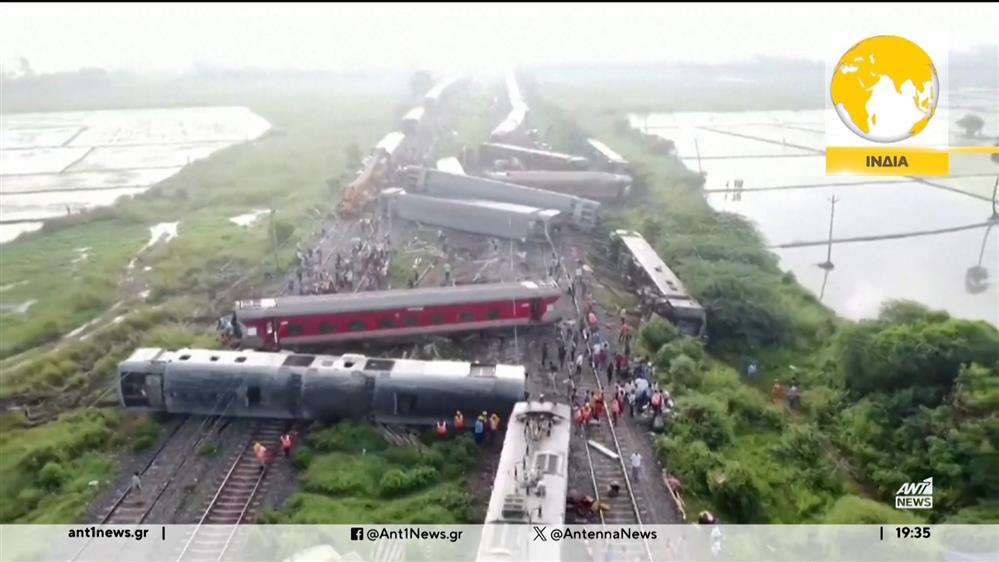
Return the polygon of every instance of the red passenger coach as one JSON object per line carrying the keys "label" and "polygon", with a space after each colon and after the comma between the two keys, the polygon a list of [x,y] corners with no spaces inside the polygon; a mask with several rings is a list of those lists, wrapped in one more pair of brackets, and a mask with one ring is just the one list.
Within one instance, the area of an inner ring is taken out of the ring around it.
{"label": "red passenger coach", "polygon": [[524,281],[518,282],[321,295],[293,296],[238,301],[235,308],[240,346],[258,349],[276,349],[287,346],[335,343],[362,339],[387,338],[407,339],[414,336],[495,329],[552,322],[557,319],[553,306],[563,293],[554,281]]}

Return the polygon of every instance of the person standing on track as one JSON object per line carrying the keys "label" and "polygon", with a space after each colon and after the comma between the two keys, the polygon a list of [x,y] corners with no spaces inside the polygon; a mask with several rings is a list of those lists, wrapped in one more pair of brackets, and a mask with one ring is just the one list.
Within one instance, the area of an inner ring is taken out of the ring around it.
{"label": "person standing on track", "polygon": [[268,454],[267,450],[265,446],[258,441],[254,446],[254,453],[259,463],[259,470],[262,472],[265,468],[267,462]]}
{"label": "person standing on track", "polygon": [[464,429],[464,416],[460,410],[455,412],[454,419],[454,427],[457,433]]}
{"label": "person standing on track", "polygon": [[542,342],[541,347],[541,359],[542,369],[546,368],[548,361],[548,347],[546,342]]}
{"label": "person standing on track", "polygon": [[575,364],[575,374],[578,378],[581,375],[583,367],[584,361],[584,354],[581,352],[577,354]]}
{"label": "person standing on track", "polygon": [[640,477],[641,460],[642,460],[640,452],[635,451],[631,456],[632,478],[637,481]]}
{"label": "person standing on track", "polygon": [[565,359],[566,355],[566,349],[564,341],[563,342],[560,338],[557,345],[557,353],[559,362],[558,365],[559,369],[564,368]]}
{"label": "person standing on track", "polygon": [[141,478],[138,471],[133,473],[129,490],[129,493],[137,493],[141,494],[142,492]]}
{"label": "person standing on track", "polygon": [[286,433],[280,436],[281,445],[285,458],[290,458],[290,453],[292,446],[292,437],[290,433]]}

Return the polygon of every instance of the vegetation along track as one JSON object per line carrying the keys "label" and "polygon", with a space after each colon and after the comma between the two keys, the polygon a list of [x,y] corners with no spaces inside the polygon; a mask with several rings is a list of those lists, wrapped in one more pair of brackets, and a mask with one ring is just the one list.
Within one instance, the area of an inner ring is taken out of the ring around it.
{"label": "vegetation along track", "polygon": [[258,422],[245,443],[238,453],[197,525],[180,553],[178,560],[204,562],[221,560],[232,541],[239,524],[252,519],[258,505],[258,494],[263,491],[268,473],[267,467],[261,470],[253,449],[254,444],[259,442],[266,447],[272,456],[280,450],[280,436],[291,426],[288,420],[265,419]]}

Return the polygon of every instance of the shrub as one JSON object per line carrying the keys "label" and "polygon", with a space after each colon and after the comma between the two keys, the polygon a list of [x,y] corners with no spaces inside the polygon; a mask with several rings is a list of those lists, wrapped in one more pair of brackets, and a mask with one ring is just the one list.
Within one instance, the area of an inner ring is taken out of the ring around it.
{"label": "shrub", "polygon": [[434,467],[420,466],[407,472],[400,469],[389,469],[382,477],[379,484],[379,491],[382,496],[387,498],[400,496],[427,486],[437,480],[438,472]]}
{"label": "shrub", "polygon": [[678,434],[690,441],[701,440],[712,449],[716,450],[730,442],[733,437],[732,421],[727,412],[724,404],[714,398],[702,395],[692,395],[684,398],[677,406],[677,414],[674,425]]}
{"label": "shrub", "polygon": [[759,485],[755,482],[750,471],[735,461],[728,461],[720,468],[712,472],[708,478],[708,485],[713,501],[726,513],[733,517],[736,523],[759,523],[765,521],[765,515],[762,510]]}
{"label": "shrub", "polygon": [[66,479],[68,475],[66,471],[59,462],[51,461],[46,463],[38,473],[38,482],[41,487],[47,490],[55,490],[59,488]]}
{"label": "shrub", "polygon": [[681,387],[689,389],[695,389],[700,387],[702,383],[697,363],[686,355],[682,354],[673,358],[669,363],[669,371],[670,380]]}
{"label": "shrub", "polygon": [[309,447],[299,447],[294,454],[293,461],[296,468],[300,470],[304,470],[308,468],[315,456],[314,452]]}
{"label": "shrub", "polygon": [[707,479],[709,472],[719,466],[721,461],[717,454],[711,451],[703,441],[688,441],[675,437],[660,437],[656,443],[657,455],[668,471],[679,476],[686,489],[694,493],[703,495],[708,493]]}
{"label": "shrub", "polygon": [[765,430],[779,430],[784,427],[784,419],[780,412],[773,406],[760,393],[742,385],[738,385],[727,390],[725,395],[729,412],[747,424]]}
{"label": "shrub", "polygon": [[826,524],[832,524],[853,525],[857,524],[916,523],[921,521],[911,513],[893,509],[888,506],[862,497],[847,495],[838,499],[825,515],[822,522]]}
{"label": "shrub", "polygon": [[350,422],[343,422],[335,425],[323,428],[310,434],[309,441],[317,450],[325,452],[337,451],[355,453],[378,451],[385,449],[387,444],[383,436],[376,427],[369,424],[362,424]]}
{"label": "shrub", "polygon": [[662,346],[678,338],[680,334],[677,328],[670,323],[660,318],[654,318],[642,328],[639,334],[639,342],[647,352],[654,353],[659,350]]}

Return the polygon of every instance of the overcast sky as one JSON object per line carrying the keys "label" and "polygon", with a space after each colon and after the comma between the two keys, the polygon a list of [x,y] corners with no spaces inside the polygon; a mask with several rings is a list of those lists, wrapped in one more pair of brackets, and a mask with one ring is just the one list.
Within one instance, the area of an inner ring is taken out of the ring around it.
{"label": "overcast sky", "polygon": [[491,69],[515,63],[550,62],[733,61],[760,55],[825,59],[832,43],[840,53],[858,39],[875,34],[940,34],[949,39],[951,49],[962,50],[999,40],[999,4],[836,4],[794,5],[694,4],[690,5],[610,4],[230,4],[183,4],[0,4],[0,60],[7,62],[24,55],[37,71],[73,70],[83,66],[142,69],[182,69],[198,63],[240,66],[340,69],[362,66],[417,65],[440,69]]}

